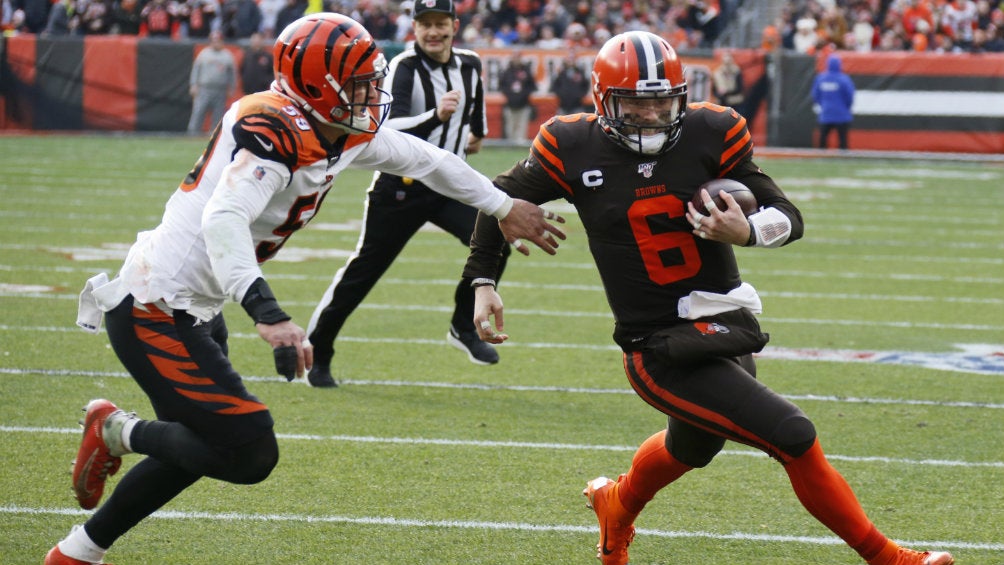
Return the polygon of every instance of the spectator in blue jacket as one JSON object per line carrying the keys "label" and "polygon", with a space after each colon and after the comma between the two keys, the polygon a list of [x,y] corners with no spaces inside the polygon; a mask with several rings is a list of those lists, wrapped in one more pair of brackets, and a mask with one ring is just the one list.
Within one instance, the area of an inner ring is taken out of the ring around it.
{"label": "spectator in blue jacket", "polygon": [[815,78],[812,89],[812,97],[817,110],[819,129],[819,148],[827,148],[828,140],[831,130],[837,130],[840,149],[848,149],[848,134],[853,116],[852,109],[855,92],[855,87],[850,77],[843,72],[841,59],[834,54],[827,59],[827,70],[818,74]]}

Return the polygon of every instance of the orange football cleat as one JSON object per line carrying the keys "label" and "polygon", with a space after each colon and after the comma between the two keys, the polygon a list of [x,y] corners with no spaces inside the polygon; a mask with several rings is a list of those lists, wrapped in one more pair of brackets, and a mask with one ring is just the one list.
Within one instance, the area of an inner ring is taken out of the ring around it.
{"label": "orange football cleat", "polygon": [[597,547],[597,557],[603,565],[628,565],[628,547],[633,540],[635,533],[633,522],[637,515],[627,511],[621,503],[618,494],[618,485],[625,475],[621,475],[616,482],[606,477],[600,477],[588,482],[583,494],[588,498],[587,506],[595,511],[599,523],[600,537]]}
{"label": "orange football cleat", "polygon": [[952,555],[946,552],[933,552],[929,551],[921,552],[903,548],[900,548],[895,558],[889,565],[953,565],[955,561]]}
{"label": "orange football cleat", "polygon": [[909,549],[898,547],[894,555],[890,557],[884,557],[880,556],[868,562],[871,565],[953,565],[955,562],[953,557],[950,553],[944,552],[935,552],[929,551],[921,552]]}
{"label": "orange football cleat", "polygon": [[107,417],[120,410],[111,402],[104,399],[94,399],[84,408],[86,415],[81,423],[84,428],[82,440],[73,468],[72,476],[74,493],[82,509],[93,509],[101,499],[106,479],[117,472],[121,464],[121,457],[112,455],[104,438],[104,425]]}

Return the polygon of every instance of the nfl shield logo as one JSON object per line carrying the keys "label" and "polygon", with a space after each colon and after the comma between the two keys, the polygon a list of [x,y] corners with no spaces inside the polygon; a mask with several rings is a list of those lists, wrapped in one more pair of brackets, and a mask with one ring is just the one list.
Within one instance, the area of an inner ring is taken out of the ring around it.
{"label": "nfl shield logo", "polygon": [[645,178],[650,178],[653,176],[654,168],[656,164],[655,162],[650,162],[648,163],[639,164],[638,169],[638,173],[642,175]]}

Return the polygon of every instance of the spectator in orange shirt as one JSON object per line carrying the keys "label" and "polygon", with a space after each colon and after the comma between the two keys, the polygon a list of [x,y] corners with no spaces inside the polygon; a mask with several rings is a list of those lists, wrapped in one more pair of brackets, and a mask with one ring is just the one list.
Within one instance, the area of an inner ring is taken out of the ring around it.
{"label": "spectator in orange shirt", "polygon": [[907,6],[903,11],[901,20],[903,24],[903,27],[907,34],[913,34],[917,32],[917,23],[922,20],[926,22],[928,26],[928,30],[932,28],[934,24],[933,15],[927,0],[908,0]]}
{"label": "spectator in orange shirt", "polygon": [[777,27],[773,25],[766,25],[762,32],[761,41],[761,48],[765,50],[772,51],[781,45],[780,34]]}

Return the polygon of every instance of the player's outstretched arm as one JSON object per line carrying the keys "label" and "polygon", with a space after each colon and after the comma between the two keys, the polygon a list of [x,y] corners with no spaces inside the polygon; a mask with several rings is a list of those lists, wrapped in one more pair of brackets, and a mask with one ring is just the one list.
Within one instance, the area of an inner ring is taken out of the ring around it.
{"label": "player's outstretched arm", "polygon": [[506,241],[513,244],[517,251],[527,256],[531,253],[523,240],[529,241],[536,245],[549,254],[554,255],[558,246],[558,239],[564,240],[566,236],[560,228],[549,221],[550,220],[560,223],[565,223],[565,219],[554,212],[545,210],[536,205],[522,199],[513,199],[512,209],[499,222],[499,226],[505,237]]}

